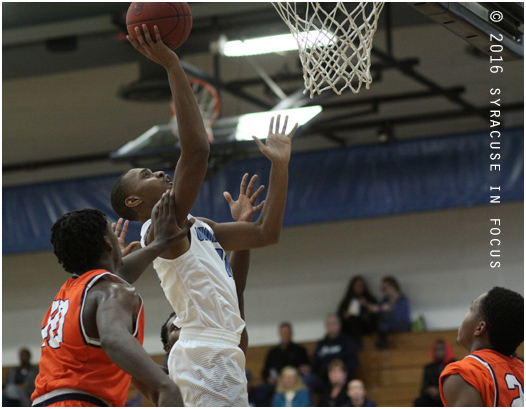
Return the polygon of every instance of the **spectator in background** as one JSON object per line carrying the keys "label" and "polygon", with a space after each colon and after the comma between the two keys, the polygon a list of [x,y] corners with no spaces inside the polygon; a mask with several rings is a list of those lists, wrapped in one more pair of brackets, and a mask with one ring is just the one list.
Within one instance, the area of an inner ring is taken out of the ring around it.
{"label": "spectator in background", "polygon": [[308,376],[304,377],[304,382],[306,382],[312,392],[321,393],[330,386],[328,375],[329,363],[335,359],[340,359],[345,365],[349,379],[353,378],[355,371],[358,366],[358,348],[353,339],[342,333],[341,328],[341,322],[339,318],[336,314],[330,314],[326,320],[326,336],[318,342],[313,356],[311,372]]}
{"label": "spectator in background", "polygon": [[311,407],[311,398],[309,392],[301,380],[298,370],[292,366],[287,366],[282,369],[280,374],[276,388],[276,392],[274,396],[272,406],[275,407]]}
{"label": "spectator in background", "polygon": [[379,314],[378,330],[379,338],[376,346],[380,349],[385,349],[388,345],[388,333],[403,332],[409,331],[411,326],[409,303],[407,298],[401,293],[399,284],[395,278],[388,276],[383,278],[381,288],[383,296],[380,304],[375,304],[365,303],[370,312]]}
{"label": "spectator in background", "polygon": [[2,406],[21,407],[26,407],[31,406],[31,401],[30,397],[35,388],[35,380],[38,373],[38,367],[31,365],[31,353],[26,347],[20,349],[19,354],[19,365],[8,372],[5,381],[2,399]]}
{"label": "spectator in background", "polygon": [[371,294],[363,277],[361,276],[356,276],[351,279],[346,292],[342,300],[339,305],[337,313],[341,320],[342,324],[342,331],[354,339],[358,346],[362,345],[361,339],[362,335],[376,332],[377,322],[377,318],[376,314],[371,313],[366,306],[368,304],[377,304],[377,299]]}
{"label": "spectator in background", "polygon": [[293,333],[291,324],[287,322],[282,322],[279,327],[280,344],[268,351],[262,373],[263,384],[253,387],[253,402],[258,406],[269,406],[273,394],[275,389],[279,374],[284,367],[289,366],[297,368],[302,375],[310,371],[309,363],[310,363],[306,349],[302,346],[293,342],[292,339]]}
{"label": "spectator in background", "polygon": [[254,387],[254,378],[251,372],[248,368],[245,368],[245,373],[247,380],[247,386],[248,396],[249,406],[251,407],[255,406],[255,405],[252,400],[252,391]]}
{"label": "spectator in background", "polygon": [[322,407],[339,407],[347,401],[347,376],[348,378],[347,370],[344,363],[339,359],[335,359],[329,364],[328,373],[330,387],[322,394],[317,406]]}
{"label": "spectator in background", "polygon": [[366,397],[366,392],[364,384],[361,380],[356,379],[351,381],[350,381],[347,387],[347,395],[349,399],[341,406],[348,407],[377,407],[377,404]]}
{"label": "spectator in background", "polygon": [[440,375],[446,366],[451,362],[455,361],[453,349],[450,343],[439,338],[434,344],[431,350],[432,362],[424,367],[424,372],[420,396],[414,401],[414,407],[442,407],[443,405],[440,397],[439,384]]}
{"label": "spectator in background", "polygon": [[308,355],[306,349],[302,346],[293,342],[292,339],[293,333],[291,323],[285,322],[280,324],[279,328],[280,344],[273,348],[269,351],[265,361],[265,365],[262,374],[262,378],[270,384],[275,384],[278,376],[282,369],[286,366],[292,366],[300,370],[300,374],[309,370],[307,368],[310,364]]}

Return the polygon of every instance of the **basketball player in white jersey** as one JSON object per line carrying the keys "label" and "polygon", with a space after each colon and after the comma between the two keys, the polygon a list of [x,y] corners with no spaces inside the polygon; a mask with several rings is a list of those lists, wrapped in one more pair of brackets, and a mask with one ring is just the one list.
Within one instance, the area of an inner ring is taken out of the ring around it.
{"label": "basketball player in white jersey", "polygon": [[[240,191],[238,199],[234,201],[230,193],[224,191],[224,196],[230,207],[232,216],[235,221],[248,222],[252,221],[253,216],[264,206],[264,200],[256,206],[255,203],[258,197],[264,189],[264,186],[260,186],[254,193],[254,186],[258,175],[254,175],[247,186],[248,173],[243,176],[240,187]],[[232,252],[229,256],[229,260],[235,283],[241,317],[244,319],[244,292],[246,285],[250,262],[250,250]],[[173,311],[161,328],[161,341],[167,356],[175,343],[179,338],[180,328],[173,324],[176,317]],[[241,336],[240,347],[246,356],[248,345],[248,334],[246,325]],[[124,241],[126,237],[125,230],[119,237],[122,242],[121,246],[124,252]],[[118,222],[122,224],[122,218]]]}
{"label": "basketball player in white jersey", "polygon": [[[248,406],[244,353],[239,347],[241,333],[245,325],[240,313],[234,280],[225,251],[243,250],[271,245],[278,242],[285,209],[288,179],[288,165],[291,154],[291,140],[297,128],[297,123],[290,133],[286,135],[287,119],[281,129],[279,115],[274,128],[274,117],[270,123],[266,144],[253,137],[260,150],[272,163],[267,199],[260,216],[256,222],[216,223],[206,219],[196,220],[187,240],[181,240],[154,261],[154,267],[160,279],[163,290],[177,315],[175,323],[181,330],[179,341],[173,347],[169,360],[170,374],[181,390],[185,404],[189,406]],[[119,217],[142,222],[142,242],[148,245],[156,236],[150,225],[150,215],[153,207],[168,186],[175,194],[178,225],[182,226],[186,221],[197,197],[208,167],[209,145],[200,112],[185,74],[175,53],[163,44],[156,27],[156,42],[151,39],[147,29],[143,25],[143,32],[137,29],[138,41],[128,38],[135,48],[153,61],[162,65],[167,70],[174,101],[180,133],[181,154],[176,167],[173,181],[162,172],[153,172],[148,169],[131,169],[118,179],[112,191],[112,205]]]}

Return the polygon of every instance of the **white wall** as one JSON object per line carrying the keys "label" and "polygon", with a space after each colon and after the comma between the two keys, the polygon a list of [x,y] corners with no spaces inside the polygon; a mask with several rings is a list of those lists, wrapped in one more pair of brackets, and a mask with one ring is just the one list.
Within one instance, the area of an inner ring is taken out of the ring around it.
{"label": "white wall", "polygon": [[[278,246],[252,251],[252,262],[245,296],[246,312],[251,346],[277,343],[277,324],[287,319],[293,323],[297,342],[315,340],[323,336],[325,315],[336,309],[351,276],[357,274],[365,275],[374,293],[378,296],[381,277],[388,274],[398,277],[403,291],[409,297],[413,317],[423,314],[430,329],[457,328],[473,299],[497,284],[524,293],[524,279],[523,202],[486,206],[285,228]],[[30,346],[36,361],[39,355],[40,329],[42,318],[59,287],[69,277],[57,263],[52,252],[3,256],[3,307],[2,338],[3,366],[17,364],[17,351],[20,346]],[[170,307],[161,290],[153,270],[148,270],[136,285],[146,304],[146,328],[145,347],[150,354],[161,354],[160,327],[170,313]],[[491,218],[501,218],[501,269],[490,269],[490,238]]]}

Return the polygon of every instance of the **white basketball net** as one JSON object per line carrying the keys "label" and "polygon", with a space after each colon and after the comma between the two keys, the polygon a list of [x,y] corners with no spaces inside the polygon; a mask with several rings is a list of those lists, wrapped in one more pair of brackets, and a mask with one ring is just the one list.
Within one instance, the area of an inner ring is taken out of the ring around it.
{"label": "white basketball net", "polygon": [[[308,2],[304,3],[286,2],[272,2],[275,8],[288,26],[298,45],[300,59],[302,64],[305,84],[305,94],[309,90],[311,99],[315,93],[319,94],[328,89],[333,89],[339,96],[345,88],[350,88],[354,93],[358,93],[363,82],[369,90],[372,79],[370,72],[372,43],[374,34],[377,28],[378,18],[385,2],[360,2],[356,7],[356,3],[337,2],[331,11],[327,6],[328,3]],[[306,7],[305,17],[298,15],[296,3],[302,11]],[[346,9],[351,6],[355,8],[351,12]]]}

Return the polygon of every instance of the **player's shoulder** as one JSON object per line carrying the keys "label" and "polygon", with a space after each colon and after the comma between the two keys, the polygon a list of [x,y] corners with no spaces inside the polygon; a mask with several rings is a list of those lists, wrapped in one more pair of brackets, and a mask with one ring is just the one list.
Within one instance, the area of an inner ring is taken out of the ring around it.
{"label": "player's shoulder", "polygon": [[95,276],[93,281],[88,289],[91,294],[103,295],[113,297],[136,297],[137,293],[136,288],[115,274],[109,272],[105,272]]}
{"label": "player's shoulder", "polygon": [[209,227],[213,229],[213,228],[217,223],[210,219],[202,217],[195,217],[196,223],[200,224],[204,224],[209,226]]}
{"label": "player's shoulder", "polygon": [[482,359],[478,359],[478,357],[472,355],[468,355],[460,360],[449,363],[442,372],[441,377],[445,377],[452,374],[475,374],[480,373],[481,369],[484,369],[487,365]]}

